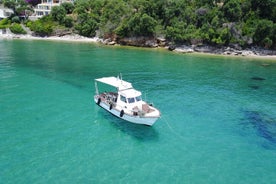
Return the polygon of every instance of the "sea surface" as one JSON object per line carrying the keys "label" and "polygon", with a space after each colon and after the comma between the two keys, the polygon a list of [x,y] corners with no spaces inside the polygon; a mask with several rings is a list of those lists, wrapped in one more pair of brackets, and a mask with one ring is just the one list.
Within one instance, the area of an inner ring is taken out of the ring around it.
{"label": "sea surface", "polygon": [[[276,62],[269,60],[179,54],[157,49],[145,49],[126,47],[110,47],[88,43],[74,43],[42,41],[0,40],[0,183],[6,184],[13,183],[108,183],[167,183],[213,184],[217,183],[240,184],[276,184]],[[132,83],[135,88],[142,91],[146,100],[152,102],[162,112],[162,117],[151,127],[132,124],[118,119],[97,106],[93,103],[94,87],[94,79],[109,76],[116,76],[121,73],[124,79]]]}

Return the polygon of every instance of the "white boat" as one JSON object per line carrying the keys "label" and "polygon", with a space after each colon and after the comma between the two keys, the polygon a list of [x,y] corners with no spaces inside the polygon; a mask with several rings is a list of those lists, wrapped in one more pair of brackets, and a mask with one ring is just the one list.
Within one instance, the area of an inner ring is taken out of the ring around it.
{"label": "white boat", "polygon": [[[112,114],[122,119],[132,123],[147,125],[152,126],[157,120],[160,116],[160,111],[152,105],[142,100],[142,93],[139,91],[133,88],[132,84],[126,81],[125,81],[118,77],[105,77],[101,78],[95,79],[95,83],[96,95],[94,96],[94,100],[96,104]],[[105,84],[109,86],[115,87],[115,91],[103,92],[99,92],[98,82]]]}

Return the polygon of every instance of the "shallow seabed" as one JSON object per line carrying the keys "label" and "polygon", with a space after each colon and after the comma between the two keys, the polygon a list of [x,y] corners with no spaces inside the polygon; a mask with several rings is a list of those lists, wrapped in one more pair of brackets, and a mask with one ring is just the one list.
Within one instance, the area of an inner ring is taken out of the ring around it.
{"label": "shallow seabed", "polygon": [[[0,173],[1,183],[206,183],[245,183],[276,183],[276,62],[266,60],[220,57],[184,55],[171,53],[158,50],[121,48],[122,47],[106,47],[84,43],[66,43],[39,41],[4,40],[0,42],[0,137],[1,141],[0,152]],[[101,109],[93,103],[94,87],[94,77],[115,76],[121,72],[124,79],[133,83],[134,87],[142,91],[145,98],[159,108],[163,117],[152,127],[142,126],[131,124],[114,117]]]}

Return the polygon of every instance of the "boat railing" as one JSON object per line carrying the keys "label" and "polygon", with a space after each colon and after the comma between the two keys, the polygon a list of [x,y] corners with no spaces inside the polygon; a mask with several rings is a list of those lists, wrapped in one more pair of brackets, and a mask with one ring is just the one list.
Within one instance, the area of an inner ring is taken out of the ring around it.
{"label": "boat railing", "polygon": [[137,116],[142,117],[149,113],[154,112],[152,111],[156,111],[155,110],[151,108],[149,104],[145,103],[139,108],[140,107],[136,106],[131,109],[126,109],[126,107],[122,105],[120,105],[116,103],[118,95],[117,93],[113,92],[105,92],[98,95],[102,102],[103,102],[110,105],[110,109],[113,108],[115,108],[119,110],[124,110],[124,113],[129,115],[132,116]]}

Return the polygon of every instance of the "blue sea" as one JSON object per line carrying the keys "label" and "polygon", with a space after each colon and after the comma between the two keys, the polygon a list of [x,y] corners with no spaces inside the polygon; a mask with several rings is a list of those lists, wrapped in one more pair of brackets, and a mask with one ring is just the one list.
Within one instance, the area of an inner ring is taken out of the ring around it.
{"label": "blue sea", "polygon": [[[187,54],[178,54],[158,49],[148,49],[114,46],[110,47],[89,43],[75,43],[40,41],[0,40],[0,183],[7,184],[12,183],[108,183],[172,183],[211,184],[217,183],[240,184],[276,184],[276,62],[272,60],[253,59],[237,57],[210,56]],[[121,73],[124,80],[131,82],[135,88],[142,91],[144,100],[153,102],[163,115],[152,127],[132,124],[119,119],[100,108],[93,101],[94,89],[94,79],[109,76],[116,76]]]}

